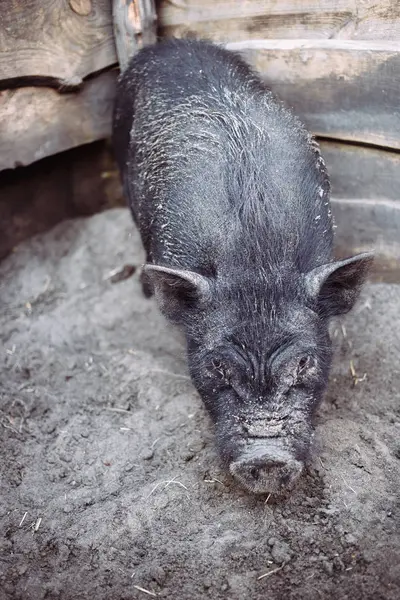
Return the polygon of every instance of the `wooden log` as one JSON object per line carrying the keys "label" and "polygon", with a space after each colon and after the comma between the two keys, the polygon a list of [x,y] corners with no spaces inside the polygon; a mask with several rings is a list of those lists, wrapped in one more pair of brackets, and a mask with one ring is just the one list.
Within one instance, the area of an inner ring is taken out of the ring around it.
{"label": "wooden log", "polygon": [[27,87],[0,92],[0,113],[2,117],[0,121],[0,170],[29,164],[42,158],[110,135],[112,110],[115,93],[117,70],[112,70],[87,81],[79,92],[61,94],[51,88]]}
{"label": "wooden log", "polygon": [[44,78],[47,83],[54,81],[54,85],[79,86],[84,78],[88,75],[104,69],[117,62],[114,41],[110,0],[34,0],[27,2],[20,0],[1,0],[0,54],[0,80],[8,80],[1,85],[9,87],[10,81],[19,85],[21,78],[24,82],[31,78]]}
{"label": "wooden log", "polygon": [[124,70],[130,58],[142,47],[156,42],[157,38],[156,24],[157,18],[155,3],[153,0],[113,0],[113,12],[114,32],[118,58],[121,70]]}
{"label": "wooden log", "polygon": [[159,8],[159,19],[161,34],[172,37],[183,37],[194,34],[201,37],[223,42],[265,38],[317,38],[334,39],[373,40],[381,39],[396,40],[400,39],[400,8],[398,0],[364,0],[360,2],[352,0],[282,0],[252,0],[247,2],[234,0],[161,0]]}
{"label": "wooden log", "polygon": [[320,136],[347,141],[376,145],[400,150],[400,47],[398,42],[383,41],[375,42],[359,42],[340,40],[252,40],[245,42],[228,43],[227,47],[241,53],[261,74],[267,83],[305,122],[311,131]]}

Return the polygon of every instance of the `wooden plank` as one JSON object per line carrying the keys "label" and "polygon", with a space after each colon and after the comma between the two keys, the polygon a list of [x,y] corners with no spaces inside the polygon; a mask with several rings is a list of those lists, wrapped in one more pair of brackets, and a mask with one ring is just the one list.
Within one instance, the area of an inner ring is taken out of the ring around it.
{"label": "wooden plank", "polygon": [[162,35],[181,37],[193,34],[210,39],[223,42],[265,38],[311,38],[368,40],[385,39],[400,40],[400,3],[396,0],[334,0],[253,0],[249,1],[227,0],[161,0],[159,8],[159,18]]}
{"label": "wooden plank", "polygon": [[336,143],[331,141],[320,142],[322,153],[326,161],[331,180],[332,194],[337,198],[363,198],[369,200],[388,200],[400,202],[400,153],[381,150],[349,144]]}
{"label": "wooden plank", "polygon": [[2,117],[0,121],[0,170],[29,164],[42,158],[76,146],[109,136],[111,129],[111,117],[114,98],[117,70],[112,70],[87,81],[79,92],[60,94],[51,88],[27,87],[0,92],[0,113]]}
{"label": "wooden plank", "polygon": [[17,80],[23,78],[41,77],[47,81],[53,79],[62,85],[78,86],[87,75],[104,69],[117,62],[113,32],[110,0],[30,0],[26,2],[22,0],[1,0],[0,53],[0,80]]}
{"label": "wooden plank", "polygon": [[321,149],[331,177],[332,193],[332,207],[337,227],[336,232],[336,255],[343,257],[373,248],[377,254],[372,277],[377,280],[399,281],[400,273],[400,153],[326,141],[321,143]]}
{"label": "wooden plank", "polygon": [[373,249],[375,253],[374,279],[398,282],[400,281],[400,203],[391,201],[376,202],[372,200],[360,200],[332,199],[332,208],[337,227],[335,238],[335,252],[338,257],[346,257],[353,254]]}
{"label": "wooden plank", "polygon": [[124,70],[130,58],[140,49],[146,45],[155,43],[157,40],[156,21],[157,17],[154,0],[113,0],[113,15],[115,40],[118,58],[121,70]]}
{"label": "wooden plank", "polygon": [[227,43],[228,48],[240,52],[261,74],[272,90],[299,114],[311,130],[317,135],[341,140],[371,144],[400,150],[400,43],[385,41],[309,40],[250,40],[246,42]]}

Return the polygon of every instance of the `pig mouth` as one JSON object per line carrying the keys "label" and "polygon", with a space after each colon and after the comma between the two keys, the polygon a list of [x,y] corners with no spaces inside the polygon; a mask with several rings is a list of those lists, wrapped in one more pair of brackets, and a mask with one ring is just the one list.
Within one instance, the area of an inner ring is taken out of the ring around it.
{"label": "pig mouth", "polygon": [[269,494],[282,495],[293,489],[299,478],[303,470],[304,463],[294,457],[293,453],[277,445],[262,443],[252,443],[234,460],[229,463],[229,470],[234,479],[247,491],[254,494]]}

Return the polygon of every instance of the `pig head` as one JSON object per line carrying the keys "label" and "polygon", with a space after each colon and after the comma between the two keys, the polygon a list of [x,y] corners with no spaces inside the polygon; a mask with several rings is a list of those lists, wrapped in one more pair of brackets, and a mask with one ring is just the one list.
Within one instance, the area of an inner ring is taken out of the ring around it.
{"label": "pig head", "polygon": [[144,267],[144,277],[153,289],[161,309],[168,318],[183,327],[187,340],[189,367],[192,379],[216,426],[218,445],[222,459],[235,479],[249,492],[280,494],[292,488],[302,472],[313,435],[313,416],[327,384],[331,358],[331,342],[328,331],[329,319],[350,310],[356,300],[372,259],[371,254],[363,254],[344,260],[320,265],[305,273],[281,265],[253,271],[240,272],[234,270],[209,274],[149,264]]}

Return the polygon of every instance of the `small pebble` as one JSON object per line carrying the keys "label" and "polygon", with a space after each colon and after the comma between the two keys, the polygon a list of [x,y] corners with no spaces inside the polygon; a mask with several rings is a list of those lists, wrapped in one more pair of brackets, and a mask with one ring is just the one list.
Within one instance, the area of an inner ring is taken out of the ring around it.
{"label": "small pebble", "polygon": [[335,558],[334,556],[333,563],[334,569],[337,571],[343,571],[345,568],[345,566],[343,562],[340,557],[336,556]]}
{"label": "small pebble", "polygon": [[124,468],[124,471],[128,473],[129,472],[133,470],[134,468],[138,466],[137,464],[127,463]]}
{"label": "small pebble", "polygon": [[141,456],[142,459],[145,460],[150,460],[154,457],[154,453],[153,449],[147,449],[149,450],[144,450]]}
{"label": "small pebble", "polygon": [[349,533],[344,536],[344,538],[347,544],[353,545],[357,543],[357,539],[356,538],[353,534]]}
{"label": "small pebble", "polygon": [[317,498],[306,497],[303,503],[304,506],[316,507],[319,503],[319,499]]}
{"label": "small pebble", "polygon": [[277,540],[273,544],[271,552],[271,556],[275,563],[280,564],[289,562],[292,556],[292,552],[288,544],[285,542]]}
{"label": "small pebble", "polygon": [[189,462],[191,460],[195,457],[195,453],[193,452],[189,451],[183,454],[183,459],[185,462]]}
{"label": "small pebble", "polygon": [[161,586],[163,586],[166,580],[166,574],[164,570],[161,566],[156,566],[151,568],[150,573],[151,577]]}
{"label": "small pebble", "polygon": [[228,590],[229,588],[229,587],[228,583],[223,583],[221,586],[221,591],[224,592]]}
{"label": "small pebble", "polygon": [[28,565],[24,564],[17,567],[18,573],[19,575],[23,575],[27,570],[28,569]]}
{"label": "small pebble", "polygon": [[324,560],[322,564],[322,566],[324,570],[328,575],[332,575],[334,570],[333,565],[332,563],[326,560]]}

